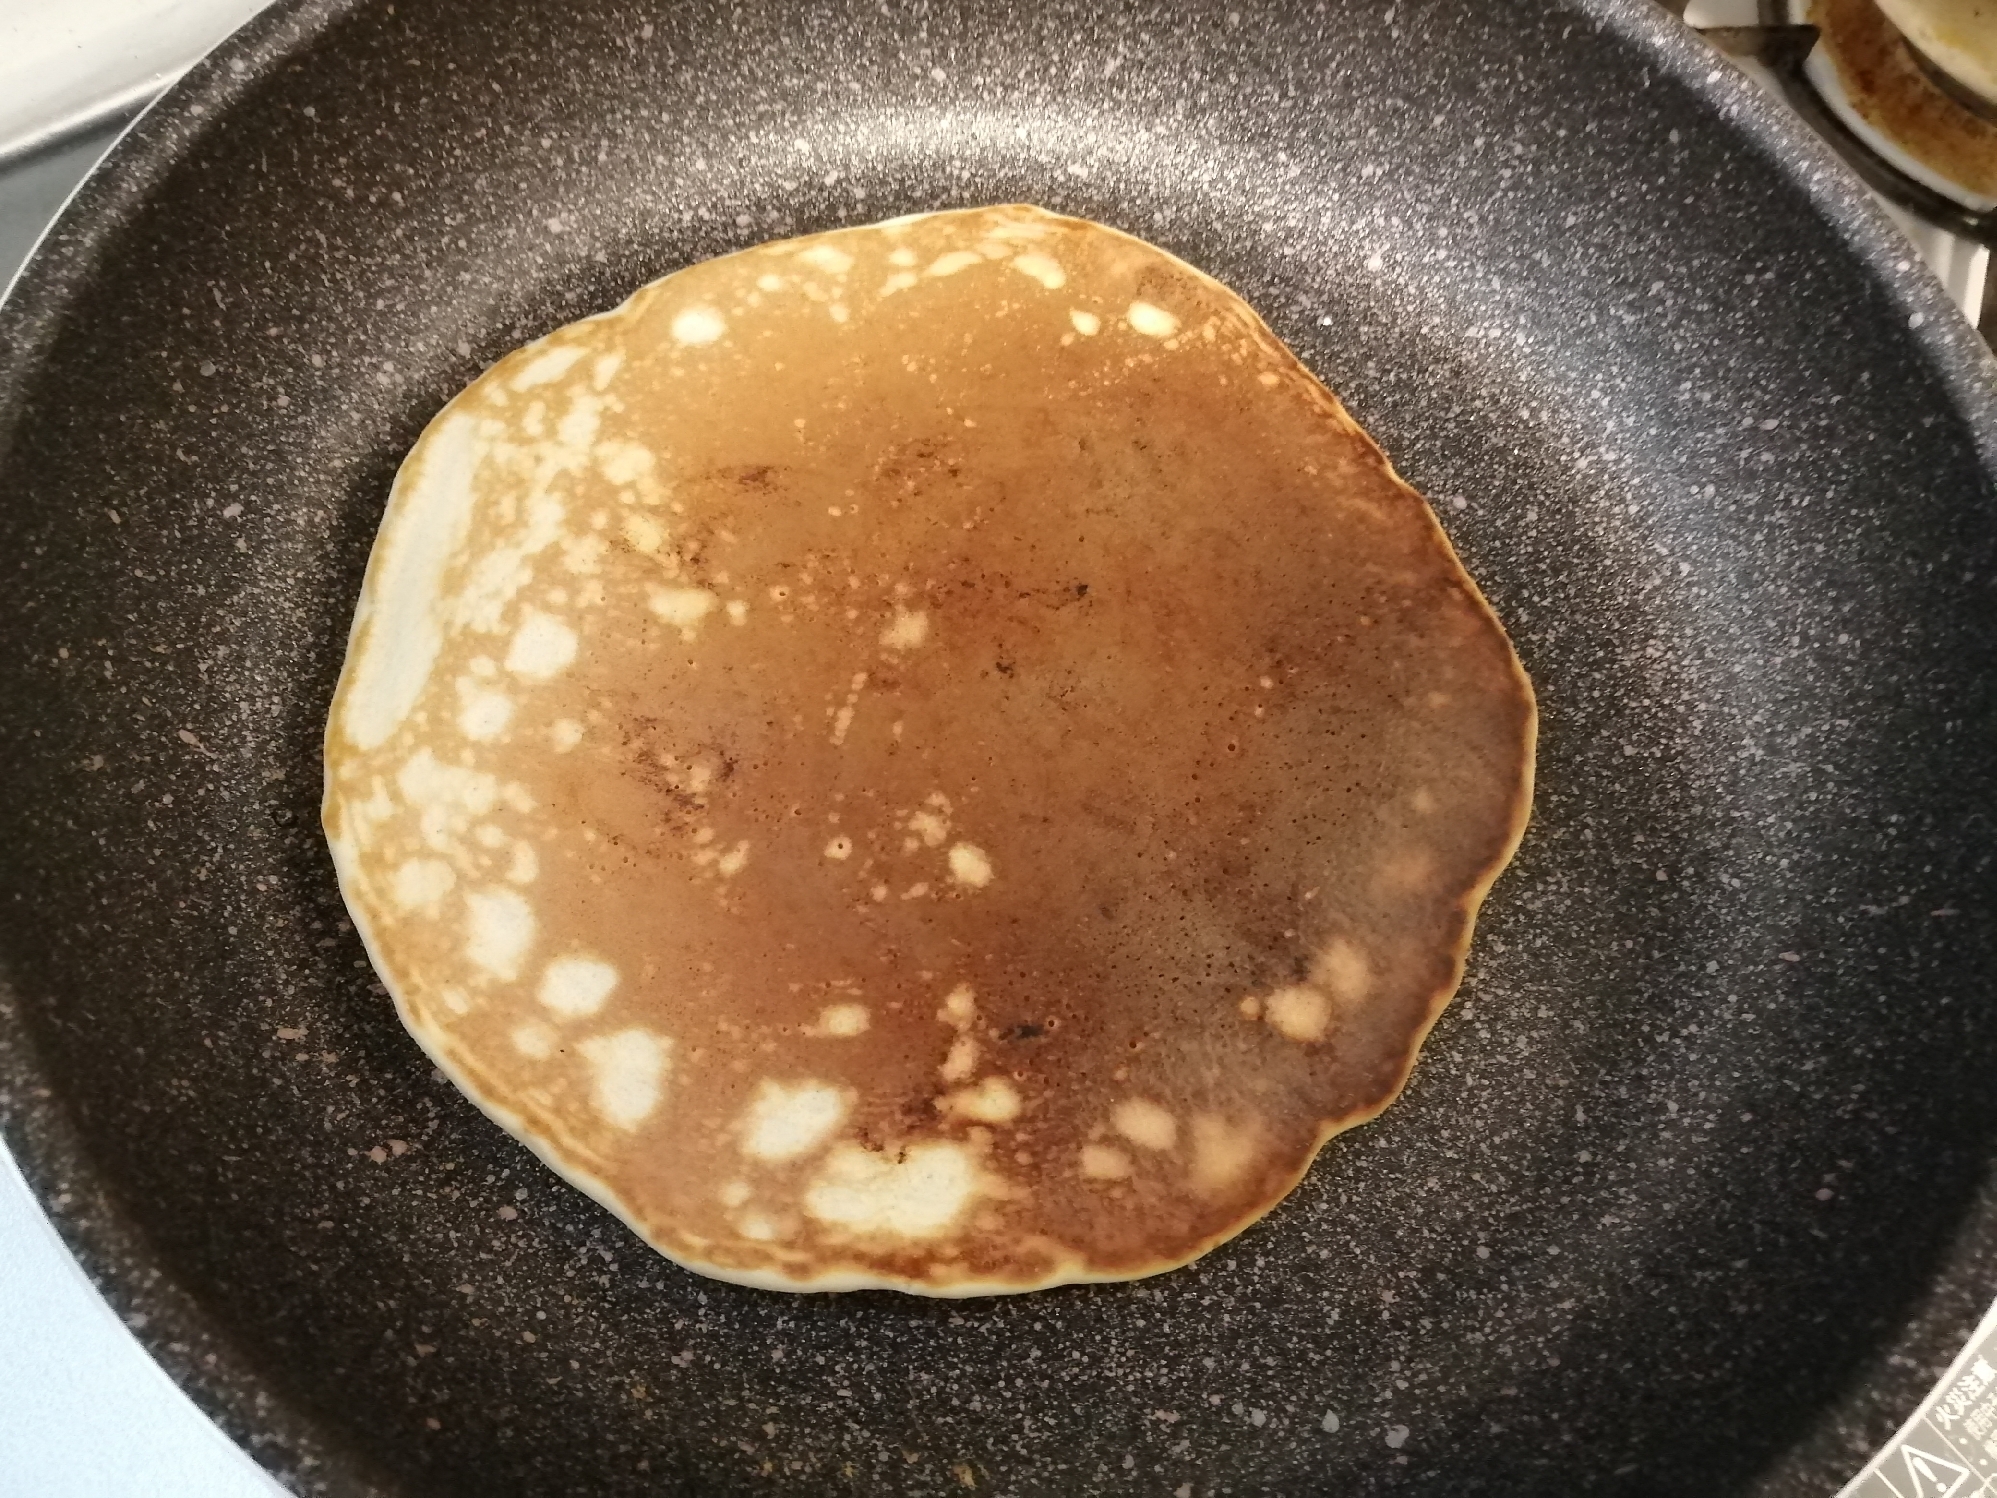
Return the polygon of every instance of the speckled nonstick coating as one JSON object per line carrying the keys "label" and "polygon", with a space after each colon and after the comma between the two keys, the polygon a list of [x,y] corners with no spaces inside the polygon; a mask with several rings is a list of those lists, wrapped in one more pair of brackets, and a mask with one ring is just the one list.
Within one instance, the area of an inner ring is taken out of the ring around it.
{"label": "speckled nonstick coating", "polygon": [[[1997,777],[1997,429],[1990,362],[1827,154],[1642,0],[1423,0],[1391,6],[868,4],[282,3],[195,71],[90,180],[0,314],[0,958],[0,1120],[66,1236],[175,1377],[290,1485],[307,1494],[1319,1494],[1828,1493],[1908,1407],[1997,1284],[1997,1215],[1985,1186],[1997,1113],[1991,793]],[[1467,979],[1399,1105],[1329,1150],[1291,1201],[1205,1262],[1155,1280],[969,1303],[759,1294],[692,1277],[654,1256],[443,1084],[396,1022],[343,916],[316,822],[319,736],[370,538],[396,464],[431,412],[491,358],[676,266],[752,242],[916,209],[1017,198],[1106,220],[1172,249],[1244,292],[1428,493],[1535,677],[1544,716],[1536,822],[1485,912]]]}

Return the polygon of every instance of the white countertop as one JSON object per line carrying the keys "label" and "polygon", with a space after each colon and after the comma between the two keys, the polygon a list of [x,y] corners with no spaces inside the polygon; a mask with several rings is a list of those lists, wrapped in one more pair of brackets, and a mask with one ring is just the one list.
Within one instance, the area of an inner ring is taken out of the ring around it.
{"label": "white countertop", "polygon": [[[0,1149],[0,1498],[275,1498],[281,1490],[183,1395],[95,1290],[48,1223],[11,1159]],[[68,141],[77,124],[131,108],[150,96],[262,4],[264,0],[0,0],[0,288],[5,286],[41,229],[111,138],[106,130]]]}
{"label": "white countertop", "polygon": [[0,1498],[272,1498],[283,1491],[206,1418],[151,1359],[95,1290],[50,1227],[10,1158],[0,1150],[0,1361]]}

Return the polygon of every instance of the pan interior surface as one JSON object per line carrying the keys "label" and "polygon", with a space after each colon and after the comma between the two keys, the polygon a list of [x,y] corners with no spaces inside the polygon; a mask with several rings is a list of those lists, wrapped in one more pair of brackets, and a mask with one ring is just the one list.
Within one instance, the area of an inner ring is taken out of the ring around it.
{"label": "pan interior surface", "polygon": [[[19,562],[1,599],[0,1121],[62,1228],[169,1369],[297,1491],[308,1493],[1822,1493],[1889,1432],[1997,1280],[1982,1193],[1993,1119],[1990,872],[1996,549],[1989,377],[1929,290],[1897,287],[1883,230],[1746,89],[1635,3],[1216,9],[681,7],[281,4],[193,74],[88,184],[0,314],[0,553]],[[1332,1147],[1286,1204],[1207,1260],[1160,1280],[954,1305],[863,1293],[799,1300],[698,1280],[662,1262],[480,1116],[408,1046],[343,914],[315,825],[317,744],[369,544],[395,467],[436,407],[496,357],[677,267],[760,241],[913,211],[1029,200],[1141,234],[1239,290],[1423,490],[1514,638],[1543,712],[1534,828],[1484,912],[1466,980],[1398,1107]]]}

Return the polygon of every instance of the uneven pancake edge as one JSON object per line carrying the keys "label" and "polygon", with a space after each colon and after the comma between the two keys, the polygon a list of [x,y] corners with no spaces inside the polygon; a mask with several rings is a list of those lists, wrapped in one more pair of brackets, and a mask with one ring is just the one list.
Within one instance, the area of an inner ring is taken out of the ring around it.
{"label": "uneven pancake edge", "polygon": [[[455,1057],[442,1031],[410,1001],[395,977],[360,894],[359,854],[337,834],[334,811],[335,735],[355,672],[356,646],[369,622],[388,528],[384,526],[370,559],[367,584],[353,621],[345,667],[329,713],[323,817],[341,891],[374,969],[391,997],[402,1022],[443,1074],[495,1122],[519,1139],[564,1179],[606,1207],[661,1255],[701,1275],[755,1288],[796,1292],[880,1288],[943,1298],[1006,1294],[1070,1283],[1116,1282],[1146,1277],[1188,1264],[1248,1228],[1288,1197],[1330,1138],[1379,1115],[1402,1093],[1423,1043],[1459,986],[1480,907],[1522,840],[1530,814],[1538,716],[1529,679],[1511,648],[1504,653],[1523,714],[1518,772],[1500,847],[1454,904],[1462,919],[1459,936],[1446,956],[1447,977],[1435,986],[1390,1083],[1366,1106],[1317,1122],[1315,1138],[1261,1209],[1194,1243],[1172,1260],[1154,1259],[1132,1269],[1099,1273],[1077,1258],[1022,1283],[1003,1280],[926,1281],[836,1268],[809,1278],[735,1267],[683,1254],[646,1228],[639,1214],[609,1183],[566,1156],[560,1141],[539,1132]],[[1339,402],[1255,316],[1259,335],[1291,366],[1318,407],[1377,458],[1387,478],[1413,501],[1461,590],[1499,640],[1507,640],[1496,614],[1461,564],[1427,501],[1402,478]],[[450,417],[462,399],[504,369],[524,365],[546,349],[550,339],[539,339],[507,355],[445,406],[425,429],[425,439]],[[660,283],[654,281],[612,309],[565,325],[559,332],[622,315]],[[1238,301],[1224,285],[1151,245],[1131,240],[1150,254],[1170,259],[1179,271]],[[414,465],[404,464],[391,491],[386,513],[392,516]],[[1024,207],[987,210],[1028,212],[1062,225],[1078,223]],[[939,215],[912,215],[896,223],[908,223]],[[1097,224],[1088,228],[1131,239]],[[781,249],[788,240],[756,249]]]}

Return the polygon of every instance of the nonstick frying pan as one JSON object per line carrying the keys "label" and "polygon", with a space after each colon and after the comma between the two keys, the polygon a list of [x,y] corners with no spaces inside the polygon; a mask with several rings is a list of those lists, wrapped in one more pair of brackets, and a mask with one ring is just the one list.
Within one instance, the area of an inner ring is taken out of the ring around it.
{"label": "nonstick frying pan", "polygon": [[[285,1481],[307,1494],[1826,1494],[1891,1430],[1997,1286],[1991,797],[1997,769],[1997,426],[1990,363],[1851,181],[1743,80],[1639,0],[1406,0],[1360,4],[644,3],[306,0],[265,13],[147,114],[82,190],[0,312],[0,962],[0,1119],[65,1236],[174,1376]],[[402,1033],[346,922],[316,826],[318,739],[368,546],[395,466],[435,407],[499,354],[687,262],[768,238],[921,209],[1018,198],[1108,221],[1162,243],[1241,290],[1351,407],[1436,507],[1535,676],[1544,716],[1537,819],[1483,918],[1468,977],[1399,1105],[1330,1148],[1290,1202],[1200,1264],[1151,1281],[963,1303],[756,1293],[692,1277],[653,1255],[460,1099]]]}

